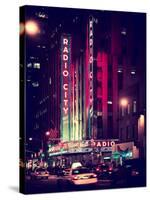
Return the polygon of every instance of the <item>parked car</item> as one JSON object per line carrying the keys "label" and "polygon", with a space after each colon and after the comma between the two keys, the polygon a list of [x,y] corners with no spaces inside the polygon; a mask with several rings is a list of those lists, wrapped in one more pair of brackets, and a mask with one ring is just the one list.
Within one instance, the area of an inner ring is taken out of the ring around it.
{"label": "parked car", "polygon": [[43,168],[38,168],[36,169],[35,170],[35,171],[31,173],[31,179],[48,179],[49,175],[49,171],[48,173],[47,169]]}

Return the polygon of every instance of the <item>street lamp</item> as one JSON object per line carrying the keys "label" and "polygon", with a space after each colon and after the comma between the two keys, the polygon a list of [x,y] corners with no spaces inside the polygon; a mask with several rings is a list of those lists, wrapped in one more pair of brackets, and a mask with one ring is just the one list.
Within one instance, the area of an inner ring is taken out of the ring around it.
{"label": "street lamp", "polygon": [[141,127],[144,127],[144,123],[145,119],[144,121],[144,115],[142,113],[139,118],[139,123]]}
{"label": "street lamp", "polygon": [[128,104],[128,99],[124,98],[122,98],[121,100],[120,98],[121,111],[121,116],[124,116],[125,115],[125,111]]}
{"label": "street lamp", "polygon": [[46,134],[47,137],[48,135],[49,137],[50,133],[48,130],[45,134]]}
{"label": "street lamp", "polygon": [[40,29],[38,23],[37,22],[32,20],[27,20],[29,21],[24,22],[26,23],[20,22],[19,28],[21,29],[19,31],[21,36],[22,35],[25,33],[31,36],[33,36],[39,33],[40,33]]}
{"label": "street lamp", "polygon": [[126,98],[122,98],[120,101],[120,105],[124,107],[126,107],[128,103],[128,100]]}
{"label": "street lamp", "polygon": [[39,26],[38,25],[35,21],[31,20],[30,20],[26,22],[25,25],[25,30],[27,34],[31,35],[35,35],[40,32]]}

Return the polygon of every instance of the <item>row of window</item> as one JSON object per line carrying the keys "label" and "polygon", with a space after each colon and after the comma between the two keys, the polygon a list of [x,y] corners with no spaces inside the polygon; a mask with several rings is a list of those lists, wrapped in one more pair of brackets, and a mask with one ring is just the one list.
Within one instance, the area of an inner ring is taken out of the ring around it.
{"label": "row of window", "polygon": [[137,111],[137,102],[135,101],[134,100],[132,104],[130,103],[129,102],[126,106],[122,105],[120,108],[120,116],[123,117],[132,113],[136,113]]}
{"label": "row of window", "polygon": [[126,126],[125,128],[120,128],[120,134],[119,132],[120,138],[120,140],[129,140],[134,138],[135,139],[139,136],[135,133],[137,133],[137,126],[136,125],[132,125],[128,126],[130,125]]}
{"label": "row of window", "polygon": [[40,69],[40,63],[28,63],[27,66],[27,68],[31,68]]}

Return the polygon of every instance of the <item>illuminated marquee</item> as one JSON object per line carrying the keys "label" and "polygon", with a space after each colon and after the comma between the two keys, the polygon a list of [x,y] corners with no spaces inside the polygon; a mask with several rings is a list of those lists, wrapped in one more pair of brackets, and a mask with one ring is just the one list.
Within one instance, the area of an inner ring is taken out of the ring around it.
{"label": "illuminated marquee", "polygon": [[79,141],[69,142],[65,142],[61,143],[61,145],[59,144],[50,148],[49,147],[49,152],[58,152],[62,150],[60,149],[66,150],[64,151],[69,151],[74,149],[78,149],[82,150],[80,149],[91,148],[99,148],[110,147],[110,148],[114,146],[115,146],[115,141],[111,140],[92,140],[94,141],[88,140],[84,140],[86,141]]}

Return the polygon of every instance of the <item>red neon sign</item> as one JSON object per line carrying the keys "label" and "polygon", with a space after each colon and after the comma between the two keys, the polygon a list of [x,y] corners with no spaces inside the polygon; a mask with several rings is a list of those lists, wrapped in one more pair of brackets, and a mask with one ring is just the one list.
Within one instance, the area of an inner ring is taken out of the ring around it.
{"label": "red neon sign", "polygon": [[78,142],[80,141],[68,142],[63,142],[57,145],[50,148],[49,147],[49,152],[57,152],[61,150],[62,147],[63,149],[64,150],[76,149],[81,148],[96,148],[109,147],[113,147],[115,145],[115,141],[111,140],[94,140],[88,141],[90,140],[84,140],[86,141]]}
{"label": "red neon sign", "polygon": [[63,38],[63,49],[62,53],[63,69],[62,73],[63,77],[63,91],[64,89],[63,109],[65,115],[68,114],[68,79],[69,73],[68,66],[69,68],[68,64],[69,65],[68,61],[69,57],[69,48],[68,50],[69,46],[68,48],[69,41],[68,38]]}

